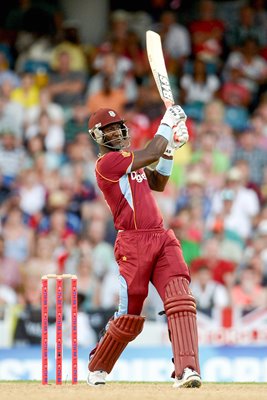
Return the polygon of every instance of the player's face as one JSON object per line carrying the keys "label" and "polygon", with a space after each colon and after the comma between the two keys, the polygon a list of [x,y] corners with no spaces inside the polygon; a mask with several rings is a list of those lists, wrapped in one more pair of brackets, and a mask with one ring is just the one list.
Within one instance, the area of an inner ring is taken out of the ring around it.
{"label": "player's face", "polygon": [[123,130],[122,124],[118,123],[115,123],[103,128],[103,131],[105,139],[105,144],[117,150],[119,150],[125,147],[127,147],[128,143],[128,139],[126,143],[126,140],[128,137],[128,132],[124,133]]}

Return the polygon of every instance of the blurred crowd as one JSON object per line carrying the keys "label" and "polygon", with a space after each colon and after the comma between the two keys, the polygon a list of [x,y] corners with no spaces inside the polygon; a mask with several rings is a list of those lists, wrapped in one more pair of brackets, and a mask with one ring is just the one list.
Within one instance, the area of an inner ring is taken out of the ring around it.
{"label": "blurred crowd", "polygon": [[[182,105],[188,115],[189,143],[176,152],[172,176],[164,193],[154,193],[168,227],[172,228],[179,239],[192,276],[192,288],[199,310],[209,316],[220,309],[234,305],[244,314],[258,307],[266,307],[267,303],[267,3],[263,0],[229,2],[226,14],[218,11],[218,3],[210,0],[196,1],[191,13],[179,13],[179,2],[162,2],[166,5],[159,13],[133,12],[117,9],[112,12],[105,35],[97,45],[81,42],[78,22],[63,19],[60,10],[41,7],[42,2],[23,1],[7,15],[0,38],[0,305],[13,310],[13,343],[38,343],[41,331],[25,323],[28,317],[40,324],[41,276],[48,273],[72,273],[78,275],[80,322],[97,335],[101,327],[101,318],[116,308],[118,300],[118,271],[112,250],[116,235],[110,213],[96,185],[94,167],[98,150],[89,137],[87,125],[90,114],[100,107],[114,108],[124,117],[130,130],[132,149],[142,148],[153,136],[164,112],[148,63],[145,46],[145,31],[150,28],[160,33],[168,71],[176,102]],[[148,319],[157,320],[162,306],[152,287],[143,311]],[[50,304],[52,311],[55,304],[54,284],[50,282]],[[70,291],[66,284],[65,291],[66,305],[70,300]],[[84,343],[89,339],[85,334]]]}

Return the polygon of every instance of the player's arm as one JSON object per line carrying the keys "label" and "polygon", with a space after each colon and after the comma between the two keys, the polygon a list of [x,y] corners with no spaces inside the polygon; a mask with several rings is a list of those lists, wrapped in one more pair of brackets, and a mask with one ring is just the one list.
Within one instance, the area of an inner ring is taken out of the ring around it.
{"label": "player's arm", "polygon": [[172,134],[172,130],[169,126],[161,124],[157,133],[155,136],[148,144],[145,148],[141,150],[137,150],[133,152],[134,158],[133,156],[133,161],[131,169],[133,171],[143,168],[159,160],[159,159],[164,153],[167,147],[168,143],[168,139]]}
{"label": "player's arm", "polygon": [[187,142],[189,137],[185,122],[187,118],[183,110],[180,106],[176,105],[168,108],[152,141],[148,144],[146,148],[134,152],[134,158],[131,169],[133,171],[147,166],[159,160],[155,170],[149,168],[145,168],[145,172],[147,177],[150,188],[157,191],[163,191],[171,173],[173,162],[173,152]]}
{"label": "player's arm", "polygon": [[[147,166],[144,170],[145,173],[151,190],[158,191],[160,192],[164,190],[167,183],[170,175],[163,175],[156,170],[158,169],[153,169]],[[164,155],[161,157],[171,161],[172,162],[173,157],[164,156]]]}

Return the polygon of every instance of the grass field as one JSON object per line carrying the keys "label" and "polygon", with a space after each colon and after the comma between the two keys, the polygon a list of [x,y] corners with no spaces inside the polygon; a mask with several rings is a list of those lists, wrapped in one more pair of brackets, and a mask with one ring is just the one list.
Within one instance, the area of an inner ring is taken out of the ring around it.
{"label": "grass field", "polygon": [[267,400],[267,383],[204,383],[200,389],[174,389],[170,383],[140,383],[110,382],[104,386],[94,388],[82,383],[74,386],[68,383],[63,383],[62,386],[57,386],[53,383],[43,387],[40,382],[26,382],[16,381],[8,382],[2,381],[0,384],[0,396],[1,400],[37,400],[41,399],[52,400],[133,400],[193,400],[223,400],[227,399],[240,400]]}

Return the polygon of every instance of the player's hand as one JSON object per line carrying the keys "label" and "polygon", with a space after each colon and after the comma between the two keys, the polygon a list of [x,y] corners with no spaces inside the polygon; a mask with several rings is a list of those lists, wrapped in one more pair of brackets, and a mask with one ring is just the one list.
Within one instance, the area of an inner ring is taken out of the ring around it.
{"label": "player's hand", "polygon": [[184,121],[181,121],[177,124],[178,125],[173,127],[173,140],[175,145],[176,143],[177,147],[178,148],[179,148],[189,141],[189,135],[187,127]]}
{"label": "player's hand", "polygon": [[179,149],[181,147],[186,143],[188,142],[189,138],[188,130],[184,121],[180,121],[177,126],[173,126],[173,135],[170,140],[164,153],[165,155],[169,156],[173,156],[175,150]]}
{"label": "player's hand", "polygon": [[170,107],[169,106],[165,113],[161,121],[161,124],[165,124],[172,128],[173,128],[183,121],[185,124],[187,117],[183,109],[178,105],[174,105]]}

